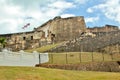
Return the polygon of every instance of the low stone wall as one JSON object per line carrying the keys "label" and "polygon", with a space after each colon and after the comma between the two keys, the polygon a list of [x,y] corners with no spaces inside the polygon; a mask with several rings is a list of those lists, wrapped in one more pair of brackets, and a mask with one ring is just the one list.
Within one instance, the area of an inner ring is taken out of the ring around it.
{"label": "low stone wall", "polygon": [[120,61],[117,62],[94,62],[88,63],[74,64],[37,64],[36,67],[40,67],[53,68],[59,69],[72,70],[76,70],[89,71],[99,71],[112,72],[120,72],[120,63],[119,65]]}

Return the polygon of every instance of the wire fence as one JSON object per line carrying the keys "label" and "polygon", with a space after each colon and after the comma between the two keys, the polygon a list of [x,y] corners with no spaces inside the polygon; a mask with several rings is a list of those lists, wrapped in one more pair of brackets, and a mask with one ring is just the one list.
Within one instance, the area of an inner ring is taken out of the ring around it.
{"label": "wire fence", "polygon": [[91,52],[67,52],[65,53],[49,53],[49,63],[54,64],[74,64],[86,62],[97,62],[112,61],[120,61],[120,53],[119,52],[117,53],[111,54],[105,53]]}

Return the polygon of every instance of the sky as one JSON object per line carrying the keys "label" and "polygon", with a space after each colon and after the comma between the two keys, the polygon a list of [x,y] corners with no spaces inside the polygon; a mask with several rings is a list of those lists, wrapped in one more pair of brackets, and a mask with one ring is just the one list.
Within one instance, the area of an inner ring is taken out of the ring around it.
{"label": "sky", "polygon": [[[0,0],[0,34],[17,33],[19,32],[32,31],[33,29],[38,27],[49,20],[50,19],[52,19],[57,16],[61,16],[62,18],[78,16],[84,16],[86,24],[87,27],[102,26],[107,25],[105,24],[120,26],[120,0]],[[31,24],[27,27],[23,29],[22,27],[28,23],[30,23]]]}

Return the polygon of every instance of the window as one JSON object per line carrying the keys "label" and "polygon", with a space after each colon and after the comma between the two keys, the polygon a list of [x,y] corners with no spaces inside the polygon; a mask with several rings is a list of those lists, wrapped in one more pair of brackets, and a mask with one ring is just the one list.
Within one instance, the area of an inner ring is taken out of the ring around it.
{"label": "window", "polygon": [[26,37],[23,37],[23,40],[26,40]]}
{"label": "window", "polygon": [[31,40],[33,40],[33,36],[31,36]]}
{"label": "window", "polygon": [[51,39],[53,42],[55,38],[55,34],[51,34]]}
{"label": "window", "polygon": [[55,34],[51,34],[52,37],[55,37]]}

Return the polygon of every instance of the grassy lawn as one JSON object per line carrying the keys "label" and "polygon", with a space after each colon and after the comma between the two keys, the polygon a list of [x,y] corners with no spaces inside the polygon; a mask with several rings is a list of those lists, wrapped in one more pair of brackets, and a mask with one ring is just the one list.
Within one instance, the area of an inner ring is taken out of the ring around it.
{"label": "grassy lawn", "polygon": [[61,64],[72,63],[74,64],[84,62],[89,62],[96,61],[94,62],[108,61],[116,61],[120,60],[120,54],[115,54],[111,56],[112,55],[99,53],[93,52],[94,53],[90,52],[68,52],[64,53],[50,53],[49,56],[49,60],[50,58],[49,63]]}
{"label": "grassy lawn", "polygon": [[113,73],[107,72],[99,72],[83,71],[75,71],[65,70],[55,69],[51,69],[36,67],[7,67],[1,66],[0,69],[0,80],[120,80],[120,73],[115,73],[111,72]]}

